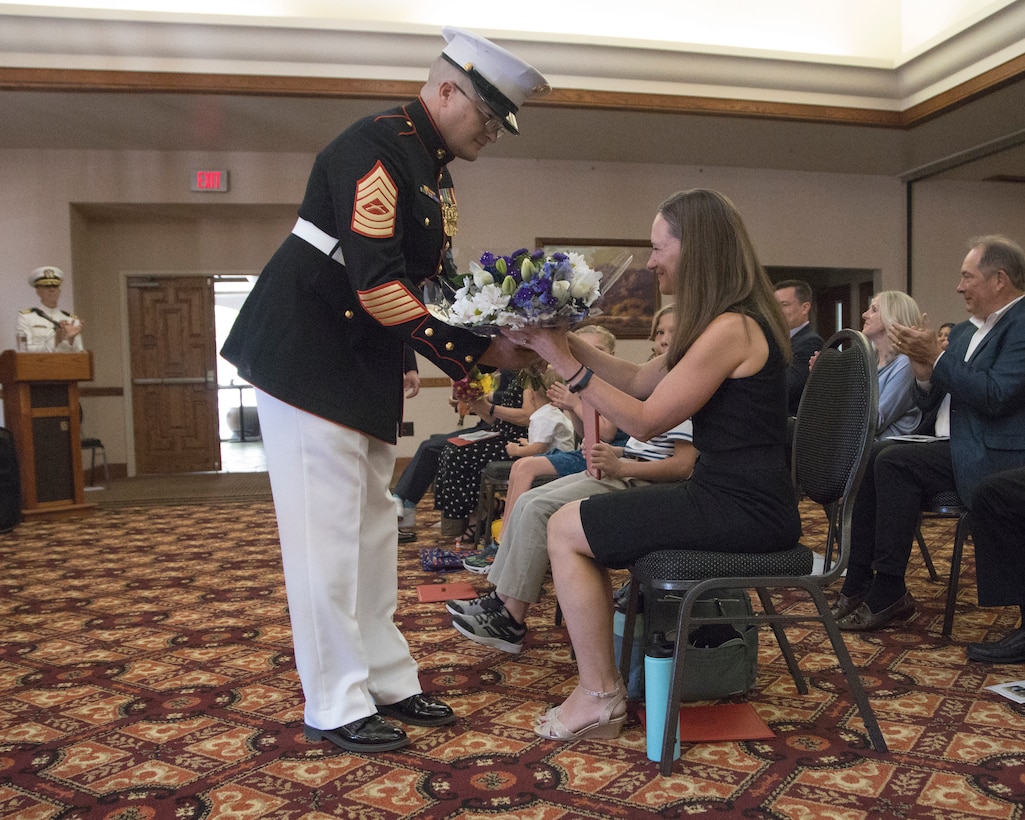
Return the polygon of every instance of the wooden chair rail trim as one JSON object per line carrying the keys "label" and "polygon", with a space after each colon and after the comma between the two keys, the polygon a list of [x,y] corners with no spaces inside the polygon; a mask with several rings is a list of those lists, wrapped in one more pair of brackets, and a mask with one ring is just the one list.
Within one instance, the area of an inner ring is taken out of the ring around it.
{"label": "wooden chair rail trim", "polygon": [[[525,104],[580,109],[629,111],[641,113],[701,114],[909,129],[1025,77],[1025,56],[1019,56],[903,111],[692,96],[556,88],[551,94]],[[363,79],[109,70],[53,69],[2,67],[0,71],[0,90],[150,93],[190,93],[361,99],[403,100],[415,97],[421,87],[419,82]]]}

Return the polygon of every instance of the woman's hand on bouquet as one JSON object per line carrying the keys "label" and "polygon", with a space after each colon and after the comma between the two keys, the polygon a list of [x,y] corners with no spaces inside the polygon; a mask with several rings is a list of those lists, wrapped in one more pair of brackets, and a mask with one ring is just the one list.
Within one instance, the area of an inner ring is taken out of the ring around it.
{"label": "woman's hand on bouquet", "polygon": [[553,328],[533,326],[527,326],[518,330],[505,329],[502,333],[517,344],[535,351],[543,360],[551,364],[564,379],[570,376],[578,369],[579,365],[570,350],[568,339],[568,331],[566,327]]}
{"label": "woman's hand on bouquet", "polygon": [[539,363],[539,359],[536,353],[527,346],[518,343],[503,332],[492,338],[491,344],[480,357],[480,363],[509,370],[522,370],[528,367]]}

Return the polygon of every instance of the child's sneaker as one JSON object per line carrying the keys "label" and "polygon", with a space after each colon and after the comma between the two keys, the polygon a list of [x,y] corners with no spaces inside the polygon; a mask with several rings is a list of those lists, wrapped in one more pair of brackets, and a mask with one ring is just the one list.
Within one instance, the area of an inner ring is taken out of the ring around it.
{"label": "child's sneaker", "polygon": [[472,572],[480,574],[488,574],[500,546],[495,542],[492,543],[464,559],[463,564],[464,568]]}
{"label": "child's sneaker", "polygon": [[526,625],[516,623],[503,605],[498,609],[472,616],[453,615],[452,624],[455,629],[471,641],[496,648],[508,653],[517,654],[521,652],[527,630]]}

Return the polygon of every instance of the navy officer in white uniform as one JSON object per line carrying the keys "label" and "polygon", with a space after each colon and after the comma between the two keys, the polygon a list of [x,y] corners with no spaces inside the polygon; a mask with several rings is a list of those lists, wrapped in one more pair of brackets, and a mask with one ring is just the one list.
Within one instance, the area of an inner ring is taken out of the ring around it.
{"label": "navy officer in white uniform", "polygon": [[52,266],[43,266],[34,270],[28,277],[29,284],[35,288],[41,305],[20,311],[17,323],[18,340],[25,339],[25,352],[83,352],[82,321],[76,316],[66,312],[58,307],[64,275],[60,269]]}
{"label": "navy officer in white uniform", "polygon": [[306,738],[327,740],[349,751],[378,753],[408,744],[406,733],[385,717],[418,726],[441,726],[457,719],[448,705],[422,691],[417,664],[393,618],[397,600],[397,521],[389,491],[403,398],[403,348],[407,346],[438,365],[451,379],[461,379],[476,365],[519,369],[535,358],[503,337],[484,338],[434,319],[419,297],[422,282],[445,271],[458,211],[447,164],[456,158],[472,161],[504,132],[518,133],[516,111],[527,98],[550,90],[543,76],[513,54],[469,32],[445,28],[446,45],[416,100],[354,123],[316,157],[295,227],[261,273],[221,352],[255,388],[278,525],[297,668],[303,689]]}

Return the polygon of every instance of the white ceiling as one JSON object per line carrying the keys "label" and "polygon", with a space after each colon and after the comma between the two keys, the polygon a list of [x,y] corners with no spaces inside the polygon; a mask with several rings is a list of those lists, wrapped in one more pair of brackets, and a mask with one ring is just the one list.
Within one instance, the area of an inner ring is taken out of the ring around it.
{"label": "white ceiling", "polygon": [[[488,149],[489,156],[733,166],[918,176],[939,172],[960,178],[1025,177],[1025,69],[999,73],[1025,59],[1025,2],[956,0],[904,0],[904,27],[913,8],[933,9],[937,20],[957,13],[958,25],[927,37],[927,26],[915,38],[903,29],[893,59],[857,54],[814,56],[730,47],[549,34],[532,40],[519,31],[500,40],[540,68],[562,94],[557,104],[528,105],[520,116],[524,136],[505,139]],[[294,19],[206,18],[196,15],[32,9],[22,4],[0,4],[0,149],[66,148],[148,150],[316,152],[353,119],[394,104],[391,98],[344,99],[335,92],[339,77],[369,80],[373,89],[392,81],[419,81],[443,42],[434,25],[377,23],[354,26]],[[156,92],[76,90],[83,71],[113,72],[120,77],[169,71],[169,76],[264,78],[267,92],[255,94],[176,92],[172,85]],[[849,119],[872,122],[871,113],[900,114],[942,98],[966,101],[909,128],[842,124]],[[616,101],[646,102],[648,95],[666,95],[677,111],[601,110],[591,100],[577,108],[577,98],[612,92]],[[895,8],[892,0],[860,0],[866,20]],[[41,71],[49,79],[37,88],[24,81],[24,71]],[[293,95],[296,78],[308,78],[308,96]],[[289,95],[273,93],[275,80],[291,82]],[[740,0],[720,1],[721,11],[735,13]],[[640,8],[659,11],[667,4],[646,2]],[[781,118],[776,103],[797,107]],[[310,11],[317,0],[289,5]],[[978,93],[970,93],[977,77],[986,79]],[[383,12],[403,3],[378,1]],[[71,70],[54,81],[53,69]],[[267,4],[247,3],[257,13]]]}

